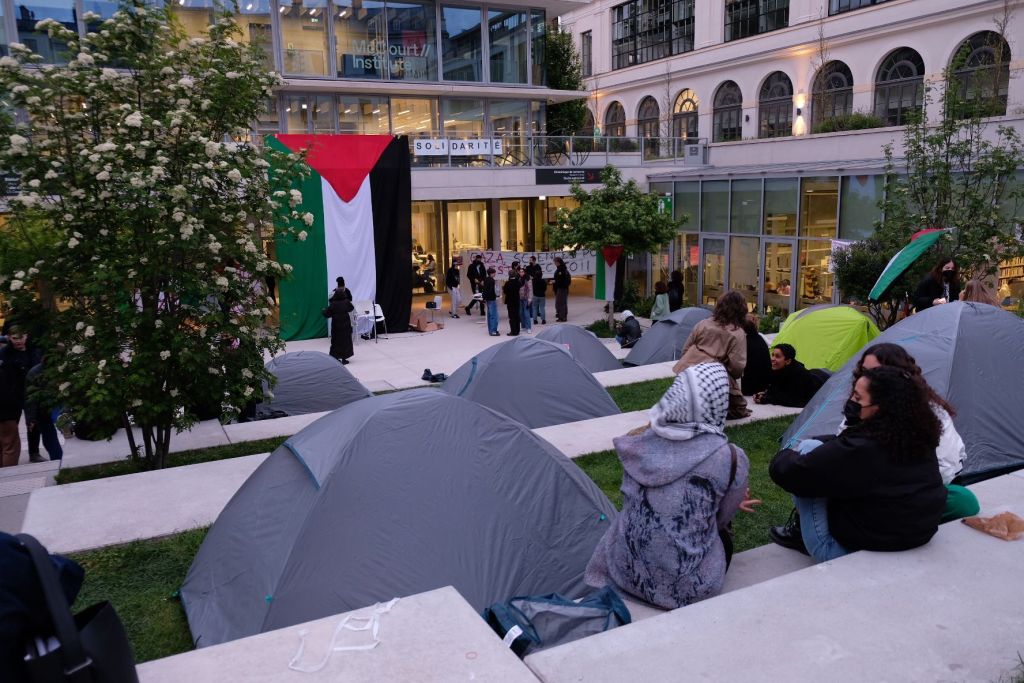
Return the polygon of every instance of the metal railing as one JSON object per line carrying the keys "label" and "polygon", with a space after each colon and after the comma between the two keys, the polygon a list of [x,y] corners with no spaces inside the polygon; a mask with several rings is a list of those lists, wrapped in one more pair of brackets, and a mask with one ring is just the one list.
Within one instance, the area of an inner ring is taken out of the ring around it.
{"label": "metal railing", "polygon": [[422,136],[409,138],[412,167],[419,168],[493,167],[498,168],[546,167],[601,167],[609,163],[621,166],[667,163],[700,166],[708,164],[708,148],[706,139],[662,137],[546,136],[497,135],[493,136]]}

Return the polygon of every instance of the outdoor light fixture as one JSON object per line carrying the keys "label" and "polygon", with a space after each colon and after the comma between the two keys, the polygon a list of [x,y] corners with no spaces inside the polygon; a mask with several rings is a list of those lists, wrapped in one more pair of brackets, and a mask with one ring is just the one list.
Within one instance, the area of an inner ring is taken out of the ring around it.
{"label": "outdoor light fixture", "polygon": [[542,195],[537,198],[541,201],[546,201],[547,197],[543,195]]}
{"label": "outdoor light fixture", "polygon": [[799,116],[797,117],[802,116],[802,108],[798,107],[796,110],[796,115]]}

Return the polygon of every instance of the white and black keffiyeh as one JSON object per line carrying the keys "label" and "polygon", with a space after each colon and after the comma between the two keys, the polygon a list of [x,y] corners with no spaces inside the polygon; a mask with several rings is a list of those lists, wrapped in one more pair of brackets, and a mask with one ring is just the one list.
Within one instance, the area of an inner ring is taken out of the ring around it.
{"label": "white and black keffiyeh", "polygon": [[724,428],[729,402],[729,379],[725,367],[719,363],[702,363],[688,368],[678,375],[674,382],[657,404],[650,409],[651,429],[661,437],[676,441],[688,440],[702,433],[724,435]]}

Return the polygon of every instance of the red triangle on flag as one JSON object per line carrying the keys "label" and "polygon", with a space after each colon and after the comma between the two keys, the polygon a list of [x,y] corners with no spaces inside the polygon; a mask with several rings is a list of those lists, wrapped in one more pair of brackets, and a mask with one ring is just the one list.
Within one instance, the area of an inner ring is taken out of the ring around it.
{"label": "red triangle on flag", "polygon": [[602,247],[602,255],[608,267],[614,266],[621,256],[624,250],[622,246],[618,245],[619,246],[608,246]]}
{"label": "red triangle on flag", "polygon": [[282,134],[274,137],[293,152],[307,150],[306,163],[328,182],[343,202],[350,202],[356,195],[366,177],[377,163],[382,153],[394,138],[390,135],[330,135]]}

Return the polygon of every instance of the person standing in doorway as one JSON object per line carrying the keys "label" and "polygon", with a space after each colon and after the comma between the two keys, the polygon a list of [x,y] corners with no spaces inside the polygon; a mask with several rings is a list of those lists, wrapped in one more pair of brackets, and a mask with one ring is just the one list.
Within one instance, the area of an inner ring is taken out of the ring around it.
{"label": "person standing in doorway", "polygon": [[509,320],[510,331],[507,336],[518,336],[520,332],[520,282],[518,276],[518,269],[514,268],[509,270],[509,277],[503,287],[503,294]]}
{"label": "person standing in doorway", "polygon": [[543,278],[543,270],[538,266],[534,271],[534,275],[532,279],[533,295],[533,321],[536,325],[539,317],[540,324],[546,324],[546,293],[548,285],[547,281]]}
{"label": "person standing in doorway", "polygon": [[567,267],[561,257],[555,257],[554,262],[556,266],[553,285],[555,296],[556,318],[557,322],[567,322],[568,311],[567,310],[567,303],[569,290],[571,283],[571,276]]}
{"label": "person standing in doorway", "polygon": [[532,332],[533,317],[532,308],[533,291],[532,286],[532,279],[525,268],[519,268],[520,286],[520,317],[521,325],[526,332]]}
{"label": "person standing in doorway", "polygon": [[[487,276],[487,272],[484,265],[482,254],[476,254],[467,271],[467,277],[473,294],[475,295],[481,291],[483,283]],[[474,296],[465,308],[465,313],[469,316],[475,304],[479,303],[481,316],[485,315],[485,305],[483,299]]]}
{"label": "person standing in doorway", "polygon": [[453,258],[451,265],[446,272],[445,283],[449,293],[450,299],[450,312],[449,314],[451,318],[459,318],[457,311],[461,303],[461,292],[459,288],[461,279],[460,272],[457,263],[457,258]]}
{"label": "person standing in doorway", "polygon": [[494,277],[496,270],[492,267],[487,269],[481,292],[483,304],[486,306],[488,331],[490,336],[500,336],[498,329],[498,318],[497,295],[496,282]]}

